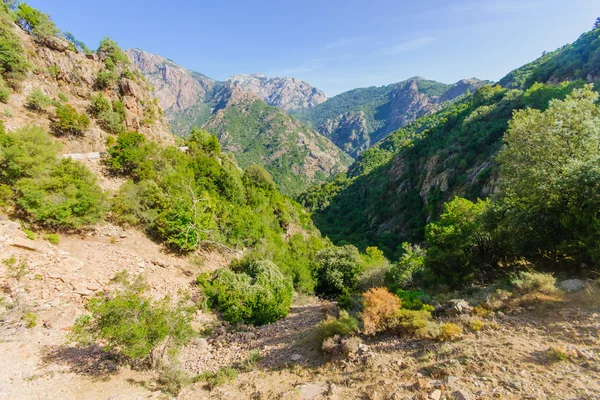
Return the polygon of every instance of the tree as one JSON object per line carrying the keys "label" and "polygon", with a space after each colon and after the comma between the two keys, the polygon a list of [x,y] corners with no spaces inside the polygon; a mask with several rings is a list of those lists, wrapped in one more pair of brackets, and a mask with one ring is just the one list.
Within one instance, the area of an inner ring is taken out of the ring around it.
{"label": "tree", "polygon": [[594,25],[594,27],[592,28],[596,29],[600,28],[600,17],[598,17],[595,22]]}
{"label": "tree", "polygon": [[600,160],[600,108],[597,103],[599,93],[593,92],[591,84],[581,89],[577,89],[563,101],[557,100],[551,101],[546,111],[527,109],[515,113],[504,139],[506,144],[498,156],[502,171],[501,182],[502,195],[499,200],[500,224],[508,234],[518,238],[518,251],[531,254],[552,252],[556,256],[559,248],[571,257],[582,251],[593,257],[596,262],[600,261],[600,253],[597,243],[600,236],[600,221],[597,214],[597,206],[600,202],[600,188],[598,184],[598,167]]}
{"label": "tree", "polygon": [[316,255],[316,277],[317,281],[316,292],[320,294],[331,296],[337,296],[347,294],[354,288],[358,276],[362,269],[362,261],[357,248],[351,245],[337,247],[329,247],[320,251]]}

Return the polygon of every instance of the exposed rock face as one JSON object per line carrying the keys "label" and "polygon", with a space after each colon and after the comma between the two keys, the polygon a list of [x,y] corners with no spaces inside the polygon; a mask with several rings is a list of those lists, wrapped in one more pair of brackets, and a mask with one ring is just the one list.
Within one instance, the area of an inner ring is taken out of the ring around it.
{"label": "exposed rock face", "polygon": [[292,111],[310,108],[325,101],[326,97],[324,93],[305,82],[294,78],[269,78],[261,74],[245,75],[241,74],[235,75],[223,82],[219,82],[199,73],[186,69],[170,60],[138,49],[126,50],[132,62],[144,75],[156,89],[156,94],[176,134],[185,135],[193,125],[200,125],[206,122],[215,109],[223,88],[235,86],[246,92],[253,93],[269,105],[275,106],[287,111]]}
{"label": "exposed rock face", "polygon": [[184,111],[192,107],[198,102],[202,102],[206,100],[207,94],[212,90],[216,83],[213,79],[207,77],[200,74],[196,74],[184,68],[165,58],[137,49],[130,49],[126,51],[132,62],[144,75],[155,88],[155,94],[159,100],[161,107],[168,113],[175,113]]}
{"label": "exposed rock face", "polygon": [[302,109],[309,109],[327,100],[325,93],[303,81],[295,78],[283,77],[269,78],[262,74],[254,74],[250,75],[240,74],[236,74],[228,79],[228,82],[232,83],[240,87],[244,90],[255,93],[264,101],[270,105],[278,107],[286,111],[292,111]]}
{"label": "exposed rock face", "polygon": [[474,78],[462,80],[453,85],[449,85],[433,81],[429,81],[419,77],[415,77],[399,83],[383,87],[358,89],[343,93],[317,106],[314,113],[309,109],[298,116],[301,120],[312,123],[315,128],[322,134],[328,137],[339,147],[355,158],[362,152],[391,133],[423,116],[431,114],[437,111],[447,102],[452,101],[465,94],[468,90],[473,91],[487,83]]}

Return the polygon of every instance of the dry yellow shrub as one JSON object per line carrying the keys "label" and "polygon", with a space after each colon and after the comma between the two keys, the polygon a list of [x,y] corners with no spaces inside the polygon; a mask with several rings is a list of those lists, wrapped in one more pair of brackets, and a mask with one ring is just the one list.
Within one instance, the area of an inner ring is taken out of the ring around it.
{"label": "dry yellow shrub", "polygon": [[400,309],[401,305],[400,299],[384,288],[372,288],[363,294],[363,316],[364,332],[367,334],[373,334],[379,331],[385,330],[387,327],[387,322],[393,318]]}

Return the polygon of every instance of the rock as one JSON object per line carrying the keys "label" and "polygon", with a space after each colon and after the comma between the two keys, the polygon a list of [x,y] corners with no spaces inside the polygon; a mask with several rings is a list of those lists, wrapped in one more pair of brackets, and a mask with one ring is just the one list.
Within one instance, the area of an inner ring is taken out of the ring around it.
{"label": "rock", "polygon": [[169,266],[170,265],[163,260],[158,258],[154,258],[151,262],[155,265],[164,268],[168,268]]}
{"label": "rock", "polygon": [[297,354],[292,354],[290,358],[293,361],[297,361],[301,359],[302,358],[301,355]]}
{"label": "rock", "polygon": [[311,400],[322,394],[325,390],[324,386],[320,384],[310,383],[301,384],[296,386],[295,388],[300,396],[301,399],[306,400]]}
{"label": "rock", "polygon": [[559,287],[559,288],[567,292],[572,292],[584,289],[585,288],[585,284],[582,280],[576,279],[571,279],[560,282],[557,286]]}
{"label": "rock", "polygon": [[471,312],[473,308],[463,299],[455,299],[447,301],[446,307],[445,314],[449,316],[455,316],[463,314],[467,314]]}
{"label": "rock", "polygon": [[456,400],[471,400],[472,398],[468,391],[462,390],[458,390],[454,392],[453,393],[453,399]]}
{"label": "rock", "polygon": [[429,399],[434,400],[438,400],[441,398],[441,394],[442,394],[441,390],[437,389],[435,390],[429,394]]}
{"label": "rock", "polygon": [[458,382],[458,378],[455,376],[454,376],[451,375],[446,378],[446,385],[450,388],[455,388]]}
{"label": "rock", "polygon": [[75,293],[76,293],[82,296],[88,296],[90,295],[94,292],[86,287],[88,285],[81,282],[75,281],[77,282],[72,282],[71,285],[73,286]]}
{"label": "rock", "polygon": [[37,251],[39,247],[34,241],[28,239],[24,239],[19,237],[15,237],[12,242],[12,246],[21,248],[32,251]]}
{"label": "rock", "polygon": [[63,39],[55,37],[47,37],[42,40],[43,45],[53,50],[61,52],[66,52],[69,47],[69,42]]}
{"label": "rock", "polygon": [[90,53],[86,53],[85,56],[88,59],[96,61],[98,60],[98,58],[97,54]]}
{"label": "rock", "polygon": [[121,90],[125,96],[132,96],[137,98],[139,94],[139,89],[136,83],[131,80],[127,78],[123,78],[120,82],[120,86]]}

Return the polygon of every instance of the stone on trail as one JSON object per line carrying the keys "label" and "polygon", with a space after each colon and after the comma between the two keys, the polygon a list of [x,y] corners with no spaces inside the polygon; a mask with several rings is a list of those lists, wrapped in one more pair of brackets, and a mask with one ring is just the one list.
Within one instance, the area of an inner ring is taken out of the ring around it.
{"label": "stone on trail", "polygon": [[307,383],[301,384],[295,387],[299,394],[301,399],[306,400],[311,400],[322,394],[326,389],[323,385],[319,384],[311,383]]}
{"label": "stone on trail", "polygon": [[559,288],[567,292],[572,292],[584,289],[585,288],[585,284],[582,280],[576,279],[571,279],[560,282],[557,286],[559,287]]}

